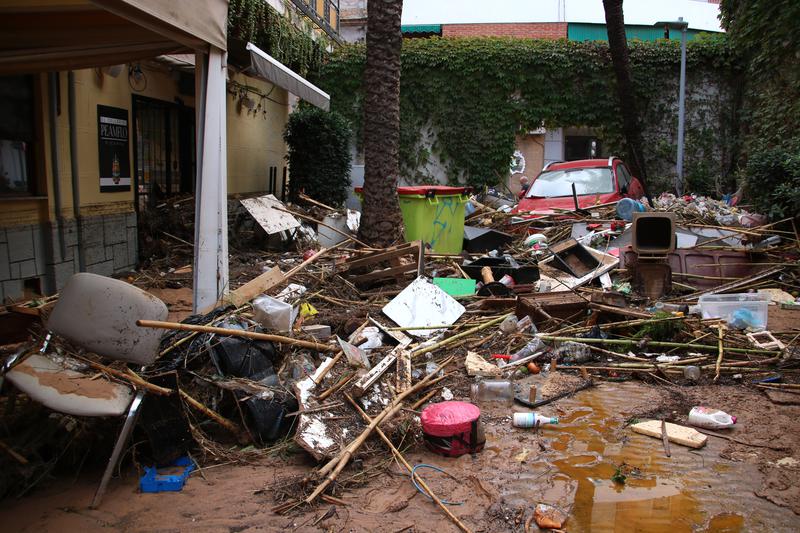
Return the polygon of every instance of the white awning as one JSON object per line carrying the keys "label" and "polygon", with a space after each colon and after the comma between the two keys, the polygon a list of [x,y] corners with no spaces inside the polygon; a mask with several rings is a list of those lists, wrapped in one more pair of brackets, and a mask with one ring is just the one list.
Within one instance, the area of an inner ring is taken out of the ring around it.
{"label": "white awning", "polygon": [[69,70],[120,64],[166,54],[196,51],[208,52],[210,45],[223,51],[227,49],[226,31],[228,0],[84,0],[0,0],[0,75]]}
{"label": "white awning", "polygon": [[246,50],[250,52],[251,66],[246,70],[246,74],[271,82],[311,104],[324,110],[329,110],[330,104],[330,95],[323,91],[260,49],[252,43],[247,43]]}

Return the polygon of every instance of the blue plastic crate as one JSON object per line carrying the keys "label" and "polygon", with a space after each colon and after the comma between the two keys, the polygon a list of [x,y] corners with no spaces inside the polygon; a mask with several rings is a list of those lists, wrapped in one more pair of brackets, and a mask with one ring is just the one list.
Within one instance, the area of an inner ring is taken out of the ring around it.
{"label": "blue plastic crate", "polygon": [[195,468],[194,462],[188,457],[181,457],[174,462],[171,466],[184,467],[183,473],[177,474],[159,474],[156,467],[145,467],[145,473],[140,479],[140,491],[147,493],[155,493],[169,491],[181,491],[183,488],[188,477]]}

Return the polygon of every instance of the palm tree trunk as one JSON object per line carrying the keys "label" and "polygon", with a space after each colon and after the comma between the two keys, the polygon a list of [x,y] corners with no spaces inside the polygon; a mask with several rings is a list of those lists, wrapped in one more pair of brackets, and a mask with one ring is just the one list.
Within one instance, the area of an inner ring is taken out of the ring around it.
{"label": "palm tree trunk", "polygon": [[623,133],[627,144],[628,152],[627,160],[633,173],[640,181],[649,200],[651,195],[647,192],[646,179],[646,168],[642,148],[643,144],[637,109],[636,101],[630,72],[629,57],[625,29],[623,9],[623,0],[603,0],[610,53],[617,83],[616,85],[619,104],[623,120]]}
{"label": "palm tree trunk", "polygon": [[365,98],[364,107],[364,151],[365,155],[364,200],[359,235],[362,240],[373,246],[387,246],[397,241],[401,237],[403,229],[396,189],[399,173],[400,84],[401,24],[402,0],[370,0],[368,4],[366,65],[364,73]]}

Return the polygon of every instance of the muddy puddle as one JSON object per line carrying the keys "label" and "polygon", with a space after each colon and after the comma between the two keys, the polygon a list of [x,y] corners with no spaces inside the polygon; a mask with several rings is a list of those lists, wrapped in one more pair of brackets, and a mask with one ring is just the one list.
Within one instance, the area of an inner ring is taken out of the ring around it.
{"label": "muddy puddle", "polygon": [[[636,434],[623,426],[632,413],[654,407],[660,398],[652,389],[636,383],[602,384],[539,410],[544,416],[559,416],[560,424],[540,429],[538,436],[530,429],[516,429],[511,426],[510,412],[525,410],[520,407],[485,406],[487,449],[473,458],[457,460],[452,466],[492,484],[509,508],[532,508],[538,503],[547,503],[565,509],[570,516],[566,525],[569,532],[696,532],[797,531],[798,518],[792,511],[774,505],[754,495],[762,479],[755,465],[725,460],[718,456],[727,442],[711,436],[705,448],[696,451],[672,443],[670,458],[666,457],[661,440]],[[615,483],[612,479],[618,473],[625,476],[625,483]]]}

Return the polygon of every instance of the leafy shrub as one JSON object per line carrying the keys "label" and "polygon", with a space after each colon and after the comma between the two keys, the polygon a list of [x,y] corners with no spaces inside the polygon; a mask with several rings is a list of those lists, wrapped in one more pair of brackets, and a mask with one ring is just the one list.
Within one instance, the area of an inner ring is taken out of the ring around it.
{"label": "leafy shrub", "polygon": [[753,202],[758,210],[774,219],[800,216],[800,149],[790,150],[782,148],[764,148],[752,153],[748,161],[746,169],[746,179],[748,196],[745,200]]}
{"label": "leafy shrub", "polygon": [[350,183],[350,154],[349,149],[351,134],[349,123],[337,112],[327,112],[315,107],[304,106],[290,115],[284,134],[284,139],[288,146],[287,159],[290,173],[289,188],[290,199],[296,200],[299,193],[303,193],[321,202],[335,206],[343,204],[347,197]]}

